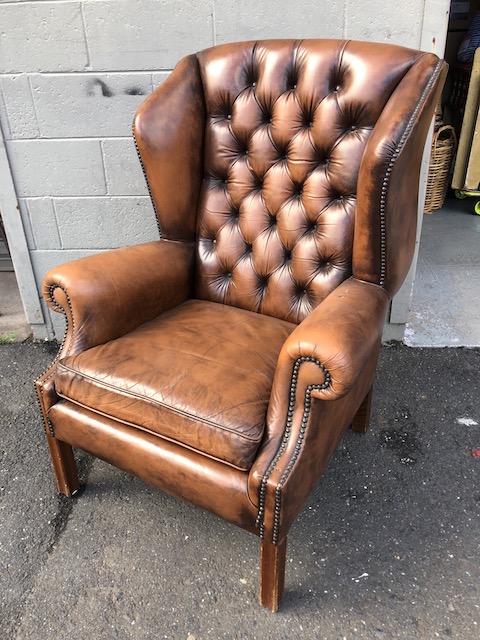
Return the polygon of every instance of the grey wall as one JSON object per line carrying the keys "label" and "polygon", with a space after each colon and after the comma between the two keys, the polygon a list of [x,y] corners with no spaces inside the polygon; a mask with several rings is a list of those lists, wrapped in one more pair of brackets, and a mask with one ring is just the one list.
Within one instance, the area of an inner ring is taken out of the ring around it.
{"label": "grey wall", "polygon": [[[0,120],[37,284],[49,267],[100,250],[158,238],[154,216],[131,138],[131,121],[138,104],[162,82],[181,56],[212,45],[235,40],[277,37],[332,37],[387,41],[420,48],[425,4],[432,0],[404,0],[392,4],[384,0],[109,0],[0,1]],[[63,333],[63,325],[57,314],[52,314],[57,335]]]}

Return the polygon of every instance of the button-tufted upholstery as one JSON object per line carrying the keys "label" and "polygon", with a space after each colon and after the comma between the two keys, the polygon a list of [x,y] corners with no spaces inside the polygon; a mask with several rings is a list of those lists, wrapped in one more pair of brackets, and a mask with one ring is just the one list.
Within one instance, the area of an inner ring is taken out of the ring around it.
{"label": "button-tufted upholstery", "polygon": [[[384,56],[389,48],[372,49],[368,44],[337,41],[319,43],[314,41],[290,42],[274,41],[217,47],[198,55],[206,112],[204,173],[197,214],[198,265],[197,295],[202,298],[242,307],[298,323],[336,287],[352,274],[352,255],[358,174],[363,153],[374,126],[393,91],[412,64],[412,52],[405,51],[394,59]],[[365,71],[377,65],[379,56],[386,61],[383,75],[373,75]]]}
{"label": "button-tufted upholstery", "polygon": [[447,68],[433,55],[389,45],[332,40],[276,40],[221,45],[182,59],[165,83],[139,108],[134,125],[135,139],[161,231],[161,240],[93,256],[52,269],[44,279],[44,296],[51,308],[67,315],[67,333],[56,362],[36,381],[59,489],[70,496],[79,486],[71,446],[79,447],[169,492],[261,536],[261,603],[275,610],[282,596],[287,533],[349,424],[361,432],[368,426],[372,386],[387,307],[408,271],[414,249],[420,165],[425,141]]}

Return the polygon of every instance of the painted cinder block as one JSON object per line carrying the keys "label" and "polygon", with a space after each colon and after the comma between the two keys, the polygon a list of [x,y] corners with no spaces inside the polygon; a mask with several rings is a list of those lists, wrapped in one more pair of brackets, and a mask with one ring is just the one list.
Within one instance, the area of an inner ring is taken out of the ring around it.
{"label": "painted cinder block", "polygon": [[160,72],[152,73],[152,80],[153,90],[157,89],[163,82],[167,79],[171,72],[167,71],[163,71],[165,72]]}
{"label": "painted cinder block", "polygon": [[0,73],[11,73],[29,71],[66,71],[83,70],[87,67],[88,59],[84,33],[80,2],[43,2],[5,4],[1,10],[0,53]]}
{"label": "painted cinder block", "polygon": [[408,47],[416,48],[420,46],[423,21],[423,16],[425,4],[424,0],[406,0],[402,2],[401,11],[395,11],[393,5],[383,0],[365,0],[361,2],[345,2],[345,37],[351,39],[393,43]]}
{"label": "painted cinder block", "polygon": [[211,0],[177,0],[173,2],[169,0],[107,0],[100,2],[85,2],[84,9],[86,32],[92,70],[149,70],[172,69],[176,62],[185,55],[213,45],[213,33],[212,4]]}
{"label": "painted cinder block", "polygon": [[0,129],[4,139],[11,139],[12,136],[7,113],[6,106],[2,90],[1,83],[0,81]]}
{"label": "painted cinder block", "polygon": [[29,250],[36,248],[36,246],[32,228],[28,208],[27,203],[25,199],[19,198],[17,201],[21,217],[23,229],[25,233],[25,236]]}
{"label": "painted cinder block", "polygon": [[0,85],[3,96],[5,107],[5,115],[2,119],[2,126],[4,119],[9,123],[9,136],[5,135],[5,139],[18,138],[34,138],[39,137],[39,131],[28,75],[22,74],[23,75],[4,76],[0,78]]}
{"label": "painted cinder block", "polygon": [[62,250],[35,250],[30,252],[36,280],[40,291],[45,274],[51,269],[61,264],[99,253],[99,250],[70,250],[64,249]]}
{"label": "painted cinder block", "polygon": [[343,17],[345,0],[331,0],[327,2],[318,2],[318,0],[306,0],[302,2],[287,2],[283,0],[277,0],[273,2],[258,2],[258,0],[245,0],[241,2],[237,0],[227,0],[216,3],[215,8],[217,43],[255,39],[280,38],[341,38],[343,34]]}
{"label": "painted cinder block", "polygon": [[64,337],[66,328],[66,319],[64,315],[60,313],[55,312],[48,308],[47,311],[48,316],[49,316],[53,331],[53,337],[57,342],[61,343]]}
{"label": "painted cinder block", "polygon": [[148,196],[148,191],[145,179],[137,154],[132,135],[128,138],[120,139],[107,139],[102,141],[102,148],[104,156],[104,162],[108,194],[115,195],[137,195]]}
{"label": "painted cinder block", "polygon": [[62,246],[68,249],[106,249],[132,245],[159,239],[159,234],[152,205],[149,197],[110,197],[106,198],[74,198],[56,199],[54,203]]}
{"label": "painted cinder block", "polygon": [[87,137],[126,136],[131,135],[132,122],[136,109],[152,91],[152,79],[150,73],[110,74],[74,74],[51,75],[34,74],[30,78],[41,137]]}
{"label": "painted cinder block", "polygon": [[31,226],[35,249],[60,249],[61,245],[57,221],[52,200],[49,196],[44,198],[31,198],[23,200],[28,213],[29,222]]}
{"label": "painted cinder block", "polygon": [[20,140],[6,141],[6,146],[18,196],[23,197],[99,195],[106,193],[106,188],[101,149],[99,140]]}

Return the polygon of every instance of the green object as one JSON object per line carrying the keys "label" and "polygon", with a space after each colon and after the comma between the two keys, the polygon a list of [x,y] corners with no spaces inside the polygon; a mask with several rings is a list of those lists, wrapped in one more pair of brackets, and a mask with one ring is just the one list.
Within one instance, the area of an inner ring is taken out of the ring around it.
{"label": "green object", "polygon": [[17,338],[17,334],[14,332],[7,332],[7,333],[0,335],[0,344],[8,344],[15,343]]}

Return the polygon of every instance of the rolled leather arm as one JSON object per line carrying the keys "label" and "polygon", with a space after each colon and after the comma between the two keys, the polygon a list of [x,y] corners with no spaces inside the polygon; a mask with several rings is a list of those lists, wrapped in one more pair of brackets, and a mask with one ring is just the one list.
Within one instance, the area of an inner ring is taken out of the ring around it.
{"label": "rolled leather arm", "polygon": [[327,400],[339,399],[348,392],[367,363],[373,347],[380,340],[388,306],[389,299],[384,289],[376,285],[350,278],[339,286],[302,321],[286,340],[280,354],[275,375],[270,404],[275,405],[280,397],[287,397],[295,367],[298,371],[295,377],[299,378],[301,369],[308,370],[308,375],[302,375],[302,386],[313,385],[312,396]]}
{"label": "rolled leather arm", "polygon": [[179,243],[163,240],[109,251],[64,264],[49,271],[43,280],[43,295],[50,308],[67,316],[67,334],[62,353],[70,355],[116,338],[151,320],[162,312],[183,302],[193,294],[194,243]]}

